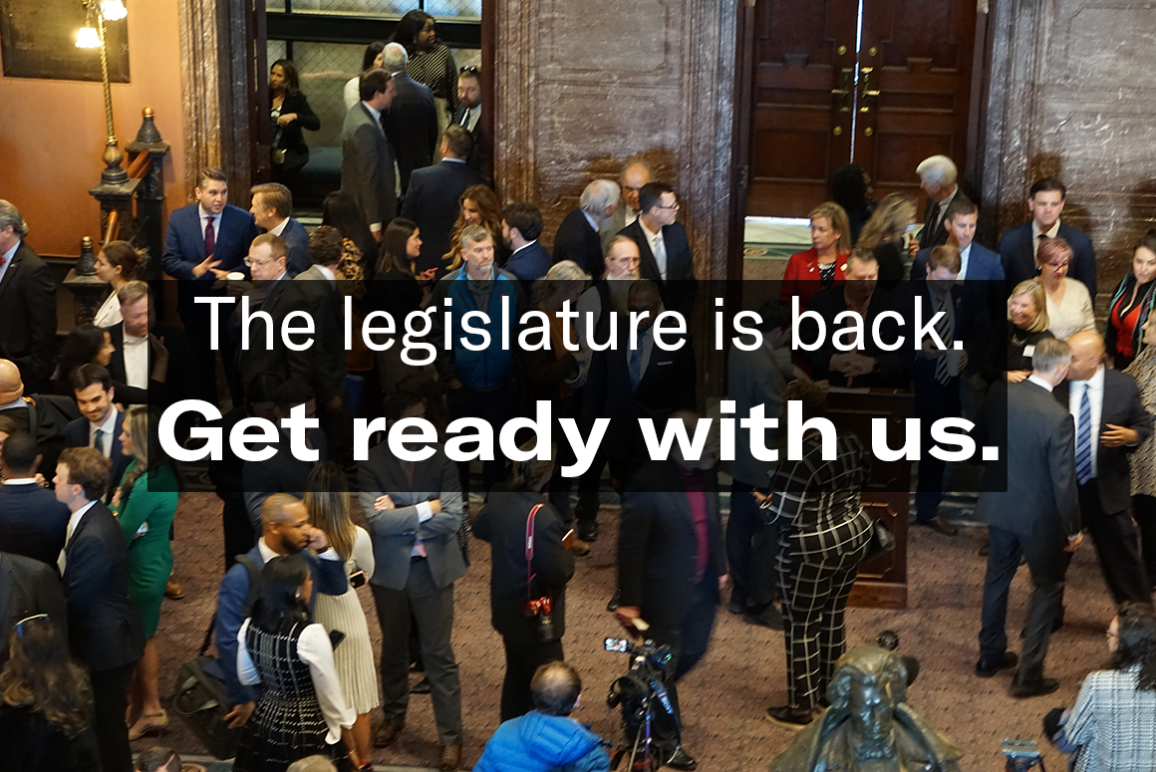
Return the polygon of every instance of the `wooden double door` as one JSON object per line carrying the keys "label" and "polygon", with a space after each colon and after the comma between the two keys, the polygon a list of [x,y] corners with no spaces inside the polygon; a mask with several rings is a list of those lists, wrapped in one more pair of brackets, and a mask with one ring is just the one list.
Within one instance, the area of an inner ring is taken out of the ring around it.
{"label": "wooden double door", "polygon": [[739,47],[747,52],[745,82],[750,88],[743,110],[748,113],[747,215],[805,217],[812,207],[828,198],[827,181],[838,168],[852,161],[862,166],[873,181],[876,199],[898,190],[919,194],[915,168],[922,159],[935,154],[947,154],[964,171],[972,132],[973,65],[976,42],[977,0],[757,0],[745,16],[746,38]]}

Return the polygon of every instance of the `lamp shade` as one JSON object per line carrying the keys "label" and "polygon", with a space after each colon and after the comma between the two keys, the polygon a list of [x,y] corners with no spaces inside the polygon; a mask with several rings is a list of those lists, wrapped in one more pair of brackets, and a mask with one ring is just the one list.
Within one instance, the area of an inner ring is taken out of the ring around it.
{"label": "lamp shade", "polygon": [[100,40],[96,29],[91,26],[87,25],[80,29],[77,35],[76,48],[99,48],[100,44]]}

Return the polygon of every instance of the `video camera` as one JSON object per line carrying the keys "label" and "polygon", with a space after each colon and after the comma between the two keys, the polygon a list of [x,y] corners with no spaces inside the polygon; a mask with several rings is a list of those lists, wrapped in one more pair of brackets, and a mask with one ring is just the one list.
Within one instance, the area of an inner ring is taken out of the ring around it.
{"label": "video camera", "polygon": [[1044,772],[1045,768],[1042,756],[1035,741],[1003,739],[1001,743],[1001,749],[1006,758],[1005,772],[1025,772],[1037,766]]}
{"label": "video camera", "polygon": [[[630,749],[630,764],[627,769],[633,771],[657,768],[661,762],[651,752],[651,724],[654,718],[654,707],[656,702],[678,727],[678,717],[664,685],[664,677],[672,656],[669,646],[656,644],[652,639],[637,645],[623,638],[606,638],[604,643],[605,651],[630,655],[630,665],[626,673],[611,682],[606,704],[611,708],[621,707],[623,725],[626,736],[626,744]],[[627,748],[623,746],[613,756],[612,766],[616,769]]]}

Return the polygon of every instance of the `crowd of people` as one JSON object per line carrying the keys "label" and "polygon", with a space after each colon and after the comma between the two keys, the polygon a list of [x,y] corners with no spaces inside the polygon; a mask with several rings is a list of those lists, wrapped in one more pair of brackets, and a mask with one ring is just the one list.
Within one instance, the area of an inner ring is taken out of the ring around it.
{"label": "crowd of people", "polygon": [[[308,155],[300,130],[318,126],[289,59],[271,68],[276,180],[251,188],[249,211],[231,204],[227,175],[210,167],[199,172],[194,202],[171,212],[160,267],[175,283],[179,324],[157,321],[164,291],[139,280],[150,257],[124,241],[103,244],[96,271],[112,290],[91,324],[77,326],[56,346],[56,282],[25,240],[29,229],[14,204],[0,200],[0,591],[1,608],[0,743],[25,769],[134,768],[129,743],[168,724],[158,679],[161,600],[182,595],[172,560],[182,475],[201,473],[169,459],[159,438],[162,410],[189,398],[223,409],[211,427],[227,430],[304,413],[309,461],[298,456],[289,427],[264,438],[261,457],[245,461],[230,442],[203,469],[221,501],[224,567],[212,624],[230,727],[239,730],[235,770],[364,769],[405,731],[412,667],[425,671],[444,772],[463,766],[462,690],[453,643],[455,583],[468,572],[473,537],[491,544],[491,618],[507,652],[498,728],[477,767],[607,770],[604,743],[572,719],[582,680],[564,660],[567,583],[599,534],[601,479],[619,495],[617,591],[607,607],[630,635],[670,648],[663,681],[671,709],[655,714],[652,750],[663,765],[690,771],[698,764],[682,742],[678,683],[707,654],[719,607],[784,634],[786,701],[767,710],[768,720],[800,730],[844,695],[836,672],[846,649],[845,608],[860,567],[876,551],[877,530],[860,497],[874,474],[867,439],[828,421],[830,387],[910,389],[921,428],[913,523],[950,538],[958,529],[940,512],[950,467],[930,452],[934,420],[964,416],[1005,453],[987,465],[975,512],[990,530],[976,677],[1017,669],[1008,693],[1022,699],[1057,690],[1043,668],[1051,633],[1063,623],[1063,581],[1072,553],[1088,534],[1119,612],[1108,631],[1114,670],[1090,675],[1072,712],[1050,717],[1048,735],[1075,752],[1081,769],[1144,769],[1156,731],[1156,626],[1150,600],[1156,573],[1156,452],[1153,448],[1156,235],[1142,237],[1109,303],[1102,335],[1094,314],[1097,269],[1090,239],[1061,219],[1067,188],[1054,178],[1030,185],[1030,222],[1007,230],[994,251],[975,242],[979,207],[964,194],[951,159],[934,155],[914,170],[929,201],[917,234],[915,199],[895,192],[876,204],[862,168],[842,168],[832,181],[832,199],[810,212],[812,248],[789,258],[783,281],[757,299],[757,345],[728,351],[726,388],[701,381],[693,329],[656,330],[658,313],[704,307],[677,194],[643,159],[627,159],[618,180],[594,179],[544,247],[542,212],[534,202],[503,201],[493,189],[481,131],[477,69],[456,72],[427,15],[412,11],[391,41],[368,46],[364,72],[347,86],[342,187],[325,198],[322,224],[310,231],[293,218],[292,182]],[[543,453],[535,436],[518,435],[519,454],[477,455],[481,475],[447,455],[445,436],[418,436],[430,453],[408,462],[381,436],[365,458],[353,458],[354,417],[384,419],[385,427],[426,418],[440,430],[460,419],[500,428],[549,401],[553,427],[611,419],[595,459],[577,481],[561,472],[581,451],[560,428]],[[639,418],[692,434],[709,397],[733,401],[735,415],[778,417],[793,403],[811,424],[793,461],[764,461],[775,442],[742,423],[724,495],[717,425],[696,454],[674,442],[668,461],[650,458]],[[903,352],[870,335],[858,347],[794,345],[792,307],[826,330],[927,318],[943,346]],[[433,361],[424,367],[342,331],[426,309],[446,309],[432,316]],[[1034,583],[1021,656],[1010,651],[1005,630],[1010,582],[1023,559]],[[527,332],[526,310],[542,312],[550,345],[533,351],[496,343]],[[368,583],[383,636],[378,661],[355,589]],[[295,346],[282,331],[306,315],[316,343]],[[484,332],[494,344],[470,345],[468,333]],[[580,312],[577,326],[561,323],[566,308]],[[175,430],[185,440],[195,425],[180,419]]]}

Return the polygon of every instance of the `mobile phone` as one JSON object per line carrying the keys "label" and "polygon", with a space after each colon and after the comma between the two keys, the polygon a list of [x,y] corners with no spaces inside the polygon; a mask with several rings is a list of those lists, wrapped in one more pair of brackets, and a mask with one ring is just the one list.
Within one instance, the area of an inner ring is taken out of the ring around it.
{"label": "mobile phone", "polygon": [[604,642],[605,651],[619,653],[627,653],[629,645],[628,639],[616,638],[607,637]]}
{"label": "mobile phone", "polygon": [[365,585],[367,581],[367,576],[365,570],[359,570],[352,573],[349,579],[351,587],[356,589]]}
{"label": "mobile phone", "polygon": [[329,634],[332,648],[336,649],[345,638],[346,634],[339,630],[332,630]]}

